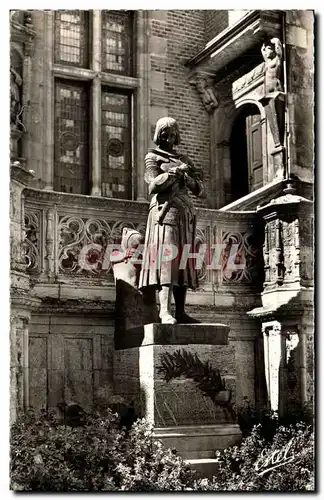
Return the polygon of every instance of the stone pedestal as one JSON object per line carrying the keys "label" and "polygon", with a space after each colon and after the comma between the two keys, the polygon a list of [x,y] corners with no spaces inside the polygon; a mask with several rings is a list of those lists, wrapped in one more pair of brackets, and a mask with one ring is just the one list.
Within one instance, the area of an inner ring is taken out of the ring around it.
{"label": "stone pedestal", "polygon": [[312,405],[314,381],[314,360],[313,287],[313,203],[297,194],[293,179],[287,179],[284,195],[257,209],[265,223],[265,234],[263,251],[265,275],[264,289],[261,295],[262,306],[249,311],[248,316],[261,319],[267,393],[266,395],[269,407],[281,416],[291,415],[304,410],[308,405]]}
{"label": "stone pedestal", "polygon": [[[198,324],[178,325],[150,324],[144,326],[144,338],[138,338],[137,346],[114,351],[114,392],[122,396],[129,402],[134,401],[136,412],[139,416],[144,417],[154,425],[154,433],[167,447],[174,448],[187,460],[210,460],[214,459],[216,449],[223,449],[240,441],[240,431],[233,414],[232,405],[235,401],[235,357],[234,346],[228,344],[229,327],[222,324]],[[211,384],[211,390],[204,391],[203,379],[206,375],[209,367],[209,374],[218,372],[222,381],[220,391],[213,391],[213,387],[220,387],[215,380]],[[186,372],[179,368],[179,363],[185,367],[190,365],[191,369]]]}
{"label": "stone pedestal", "polygon": [[11,165],[10,204],[10,300],[10,413],[11,423],[15,420],[18,412],[27,408],[29,404],[29,382],[28,378],[29,370],[28,354],[29,332],[29,325],[32,309],[41,302],[30,291],[30,282],[23,248],[25,235],[24,228],[24,215],[23,192],[33,177],[32,173],[24,169],[18,162]]}

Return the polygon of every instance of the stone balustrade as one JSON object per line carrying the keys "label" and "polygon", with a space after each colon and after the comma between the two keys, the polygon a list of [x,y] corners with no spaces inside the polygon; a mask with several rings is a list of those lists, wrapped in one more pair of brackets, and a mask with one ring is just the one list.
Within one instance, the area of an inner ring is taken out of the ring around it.
{"label": "stone balustrade", "polygon": [[[54,283],[60,281],[67,283],[78,281],[84,284],[113,286],[113,276],[110,262],[105,260],[107,245],[120,242],[123,228],[130,227],[138,230],[144,234],[148,212],[148,203],[45,191],[28,188],[25,192],[25,240],[23,244],[28,273],[32,276],[35,283]],[[200,289],[207,291],[219,287],[232,287],[235,283],[240,288],[253,287],[262,288],[262,256],[263,231],[255,212],[221,212],[216,210],[197,208],[196,251],[204,255],[199,271]]]}

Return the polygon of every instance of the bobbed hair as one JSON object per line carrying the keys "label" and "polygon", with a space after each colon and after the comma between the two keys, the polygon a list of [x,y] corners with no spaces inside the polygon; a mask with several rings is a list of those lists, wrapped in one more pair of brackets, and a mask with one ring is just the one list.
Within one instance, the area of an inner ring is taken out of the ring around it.
{"label": "bobbed hair", "polygon": [[170,117],[163,117],[158,120],[156,124],[155,132],[153,140],[155,144],[159,146],[161,141],[161,134],[165,129],[172,128],[174,131],[176,135],[175,141],[174,145],[176,146],[180,144],[180,134],[179,127],[175,119],[174,119]]}

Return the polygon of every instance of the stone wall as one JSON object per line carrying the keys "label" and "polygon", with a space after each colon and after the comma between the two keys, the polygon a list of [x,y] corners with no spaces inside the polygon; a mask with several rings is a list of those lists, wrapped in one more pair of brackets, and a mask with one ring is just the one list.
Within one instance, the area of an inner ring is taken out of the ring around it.
{"label": "stone wall", "polygon": [[309,10],[300,11],[294,10],[287,10],[286,16],[287,73],[288,107],[288,123],[290,135],[289,140],[290,167],[291,171],[301,179],[307,182],[313,182],[314,145],[314,16],[313,11]]}
{"label": "stone wall", "polygon": [[222,31],[228,27],[228,16],[229,10],[205,10],[206,22],[206,43],[207,43],[216,36]]}
{"label": "stone wall", "polygon": [[46,72],[48,62],[46,52],[46,41],[47,37],[45,20],[46,18],[46,12],[41,10],[34,10],[32,14],[33,23],[36,35],[33,41],[33,50],[31,56],[31,63],[30,102],[30,106],[25,112],[28,131],[28,135],[26,143],[25,157],[27,161],[26,167],[35,171],[35,177],[32,185],[39,188],[44,188],[44,183],[46,167],[45,158],[45,138],[46,106],[45,107],[47,93],[48,79]]}
{"label": "stone wall", "polygon": [[206,10],[206,43],[218,35],[224,30],[235,23],[249,11],[236,9],[234,10]]}
{"label": "stone wall", "polygon": [[113,362],[113,334],[114,328],[111,320],[107,318],[83,314],[33,314],[29,326],[29,405],[38,408],[45,406],[55,407],[58,402],[63,399],[68,402],[74,401],[82,405],[86,410],[97,404],[107,404],[110,396],[113,392],[112,366]]}
{"label": "stone wall", "polygon": [[[149,77],[150,97],[150,110],[151,140],[153,136],[156,121],[163,116],[170,116],[176,118],[179,124],[181,133],[181,143],[179,150],[187,153],[196,165],[204,169],[206,184],[208,184],[209,175],[210,143],[210,124],[208,114],[204,108],[198,93],[194,86],[190,85],[188,81],[188,71],[185,65],[186,61],[204,47],[205,41],[205,11],[199,10],[170,10],[166,11],[149,11],[150,35],[149,39],[150,67]],[[197,205],[203,202],[197,200]]]}

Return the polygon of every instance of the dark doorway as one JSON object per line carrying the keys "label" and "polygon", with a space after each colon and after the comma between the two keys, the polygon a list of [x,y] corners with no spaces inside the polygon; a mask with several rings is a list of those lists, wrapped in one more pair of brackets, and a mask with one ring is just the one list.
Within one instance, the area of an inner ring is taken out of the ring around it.
{"label": "dark doorway", "polygon": [[233,125],[230,142],[231,160],[231,186],[232,202],[257,189],[263,185],[262,139],[261,126],[261,117],[257,106],[251,105],[245,105]]}

